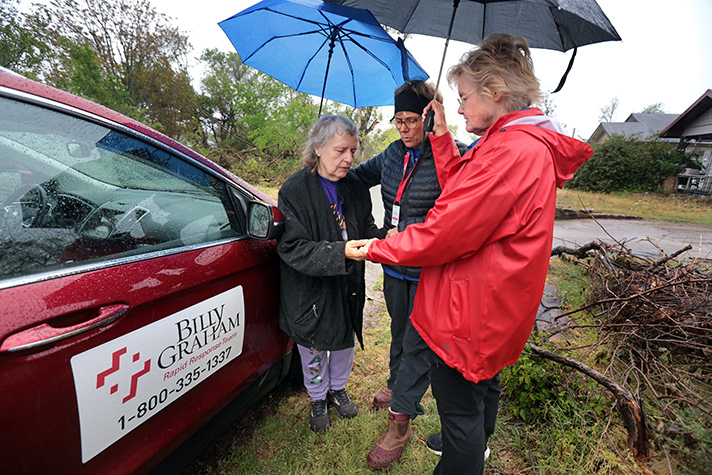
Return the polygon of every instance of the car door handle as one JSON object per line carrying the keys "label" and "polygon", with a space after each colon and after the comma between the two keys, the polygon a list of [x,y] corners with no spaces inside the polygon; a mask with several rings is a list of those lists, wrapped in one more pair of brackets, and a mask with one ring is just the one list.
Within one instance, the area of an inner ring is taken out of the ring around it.
{"label": "car door handle", "polygon": [[123,315],[129,310],[129,306],[125,304],[115,304],[100,308],[97,317],[79,324],[65,327],[54,327],[46,323],[27,329],[9,336],[5,339],[0,347],[0,353],[8,353],[31,349],[41,346],[50,344],[67,339],[96,328],[110,324]]}

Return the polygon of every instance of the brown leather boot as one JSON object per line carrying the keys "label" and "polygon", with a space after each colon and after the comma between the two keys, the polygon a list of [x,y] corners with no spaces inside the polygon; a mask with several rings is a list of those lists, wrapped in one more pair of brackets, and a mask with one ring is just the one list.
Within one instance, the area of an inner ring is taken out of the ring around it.
{"label": "brown leather boot", "polygon": [[392,412],[389,408],[389,419],[387,431],[381,438],[374,448],[369,453],[367,459],[368,466],[378,469],[385,469],[400,458],[403,449],[412,438],[413,434],[410,424],[410,416],[406,414],[399,414]]}
{"label": "brown leather boot", "polygon": [[385,388],[376,395],[373,400],[373,405],[380,408],[390,408],[391,396],[392,393],[391,389]]}

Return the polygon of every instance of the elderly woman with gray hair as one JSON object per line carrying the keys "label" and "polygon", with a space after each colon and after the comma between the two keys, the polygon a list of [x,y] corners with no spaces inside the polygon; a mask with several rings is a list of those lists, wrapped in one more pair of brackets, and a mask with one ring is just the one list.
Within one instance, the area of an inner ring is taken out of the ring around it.
{"label": "elderly woman with gray hair", "polygon": [[341,116],[322,116],[313,126],[303,150],[302,161],[304,168],[289,178],[279,192],[279,207],[285,217],[285,230],[277,248],[281,259],[281,284],[280,327],[295,341],[301,358],[304,383],[312,400],[310,426],[316,433],[325,430],[331,425],[326,406],[334,406],[341,417],[350,418],[357,414],[357,407],[344,390],[353,366],[356,337],[362,347],[362,314],[365,297],[364,263],[351,260],[358,251],[348,240],[375,237],[378,231],[371,213],[370,191],[354,176],[349,173],[358,143],[358,131],[353,122]]}

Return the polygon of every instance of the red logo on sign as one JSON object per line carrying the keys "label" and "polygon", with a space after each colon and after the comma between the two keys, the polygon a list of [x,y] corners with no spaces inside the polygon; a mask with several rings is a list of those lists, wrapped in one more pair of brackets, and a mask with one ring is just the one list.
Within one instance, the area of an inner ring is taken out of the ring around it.
{"label": "red logo on sign", "polygon": [[[127,353],[127,348],[125,347],[115,351],[112,355],[112,362],[111,367],[97,375],[97,389],[99,389],[105,385],[107,377],[118,372],[121,368],[121,357]],[[137,372],[131,375],[130,382],[130,389],[128,394],[123,398],[122,403],[125,403],[135,397],[137,393],[138,379],[149,372],[151,367],[151,360],[147,359],[143,364],[143,368]],[[119,384],[118,383],[111,386],[110,391],[112,395],[117,392],[119,388]],[[140,359],[140,353],[136,352],[132,358],[134,364]]]}

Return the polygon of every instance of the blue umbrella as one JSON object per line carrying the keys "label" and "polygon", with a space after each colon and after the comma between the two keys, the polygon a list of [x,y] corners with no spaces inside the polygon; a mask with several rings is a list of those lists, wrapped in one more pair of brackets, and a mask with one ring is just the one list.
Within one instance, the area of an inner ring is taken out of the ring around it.
{"label": "blue umbrella", "polygon": [[298,91],[321,97],[320,114],[324,98],[356,107],[393,105],[395,89],[407,80],[426,80],[428,76],[404,46],[402,40],[395,41],[367,10],[341,6],[314,0],[265,0],[219,23],[240,56],[242,62],[271,76]]}

